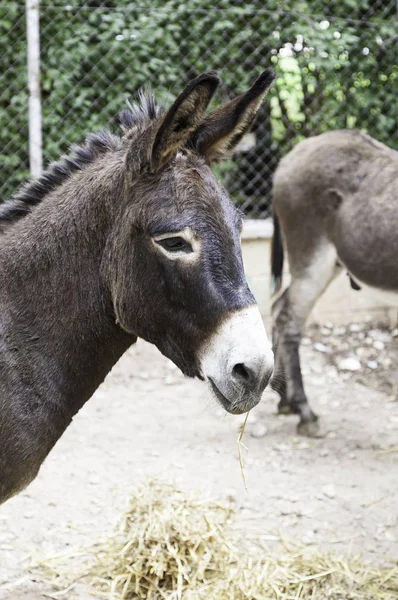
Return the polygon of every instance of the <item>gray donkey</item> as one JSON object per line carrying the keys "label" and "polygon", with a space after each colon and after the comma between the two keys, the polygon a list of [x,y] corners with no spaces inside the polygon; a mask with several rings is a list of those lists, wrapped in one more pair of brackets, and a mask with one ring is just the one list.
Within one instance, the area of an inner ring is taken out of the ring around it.
{"label": "gray donkey", "polygon": [[318,435],[317,417],[310,408],[304,390],[299,359],[299,345],[304,324],[316,300],[343,268],[347,270],[354,290],[366,285],[382,291],[398,302],[398,153],[373,139],[356,131],[343,130],[330,132],[306,140],[298,144],[280,163],[275,174],[273,191],[274,231],[272,254],[272,273],[275,292],[279,292],[282,282],[283,256],[283,239],[287,252],[292,280],[290,286],[273,303],[273,339],[275,355],[275,377],[271,386],[280,393],[279,411],[284,414],[297,413],[300,417],[298,431],[307,435]]}
{"label": "gray donkey", "polygon": [[253,122],[274,77],[270,70],[263,72],[250,90],[205,116],[205,111],[219,81],[215,72],[204,73],[189,84],[167,112],[160,111],[150,94],[120,116],[125,133],[121,138],[106,132],[89,136],[84,146],[74,148],[74,155],[50,166],[46,173],[28,185],[0,208],[0,503],[5,501],[32,481],[49,451],[125,350],[140,337],[156,345],[185,375],[206,380],[215,397],[229,413],[240,414],[257,405],[273,371],[273,356],[259,312],[244,276],[240,244],[242,218],[210,169],[210,164],[228,157]]}

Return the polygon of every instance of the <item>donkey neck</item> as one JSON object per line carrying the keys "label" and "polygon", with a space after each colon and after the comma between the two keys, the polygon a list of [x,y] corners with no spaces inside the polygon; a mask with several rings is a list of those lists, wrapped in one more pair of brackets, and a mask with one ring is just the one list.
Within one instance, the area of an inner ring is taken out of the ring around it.
{"label": "donkey neck", "polygon": [[[32,391],[46,402],[58,404],[65,416],[63,427],[93,393],[122,354],[137,338],[122,331],[116,324],[109,290],[99,274],[105,245],[115,217],[117,205],[123,195],[123,158],[116,153],[103,157],[82,171],[75,174],[58,189],[52,192],[28,215],[10,227],[9,231],[0,237],[0,275],[2,282],[0,293],[0,311],[4,332],[1,347],[4,351],[0,366],[7,374],[12,369],[21,371],[20,385],[24,385],[28,396]],[[18,353],[18,361],[9,359],[10,348]]]}

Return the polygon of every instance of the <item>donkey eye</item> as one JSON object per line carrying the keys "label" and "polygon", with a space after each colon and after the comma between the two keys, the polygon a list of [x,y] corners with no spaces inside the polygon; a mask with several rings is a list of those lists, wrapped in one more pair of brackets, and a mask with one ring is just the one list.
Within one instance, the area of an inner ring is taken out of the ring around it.
{"label": "donkey eye", "polygon": [[181,237],[177,236],[176,237],[172,237],[161,240],[156,240],[157,245],[158,244],[170,252],[182,252],[189,253],[193,251],[191,244]]}

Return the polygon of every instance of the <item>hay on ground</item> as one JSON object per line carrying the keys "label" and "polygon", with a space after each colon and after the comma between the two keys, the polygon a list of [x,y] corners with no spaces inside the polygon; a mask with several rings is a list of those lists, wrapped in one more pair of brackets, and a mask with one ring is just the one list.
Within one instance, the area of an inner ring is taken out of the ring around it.
{"label": "hay on ground", "polygon": [[239,539],[231,526],[234,511],[228,506],[187,495],[170,484],[154,481],[140,487],[131,499],[129,507],[118,532],[90,551],[90,559],[80,574],[65,573],[65,558],[48,561],[41,569],[41,577],[59,587],[72,585],[75,580],[83,581],[90,586],[90,593],[111,600],[353,600],[396,600],[398,596],[398,565],[381,568],[364,564],[357,558],[340,557],[303,548],[270,553],[261,547],[261,540],[249,549]]}

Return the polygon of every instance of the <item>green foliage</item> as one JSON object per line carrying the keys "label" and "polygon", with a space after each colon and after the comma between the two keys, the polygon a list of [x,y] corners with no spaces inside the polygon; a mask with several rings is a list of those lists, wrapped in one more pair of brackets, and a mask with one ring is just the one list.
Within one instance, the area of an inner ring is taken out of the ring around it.
{"label": "green foliage", "polygon": [[[117,128],[117,114],[142,86],[149,84],[157,88],[160,101],[167,104],[188,80],[202,71],[216,69],[224,80],[215,102],[220,102],[245,89],[264,68],[272,64],[278,76],[256,130],[257,144],[253,151],[237,157],[218,172],[242,206],[255,214],[266,211],[271,176],[280,157],[302,138],[335,128],[356,127],[397,148],[398,105],[396,101],[398,24],[393,12],[396,0],[348,0],[330,1],[288,0],[282,5],[274,0],[220,0],[216,3],[209,0],[114,0],[100,1],[58,0],[57,5],[41,0],[41,43],[44,158],[46,163],[66,151],[71,143],[83,141],[88,132],[105,127]],[[2,51],[0,67],[0,165],[2,176],[1,198],[8,198],[28,172],[28,153],[26,55],[24,3],[2,0],[0,7],[0,36]]]}
{"label": "green foliage", "polygon": [[7,198],[15,188],[28,174],[28,115],[27,108],[28,104],[27,89],[26,58],[26,46],[24,26],[24,4],[11,3],[8,5],[0,4],[0,46],[1,50],[0,71],[0,171],[1,175],[0,190],[0,199]]}

